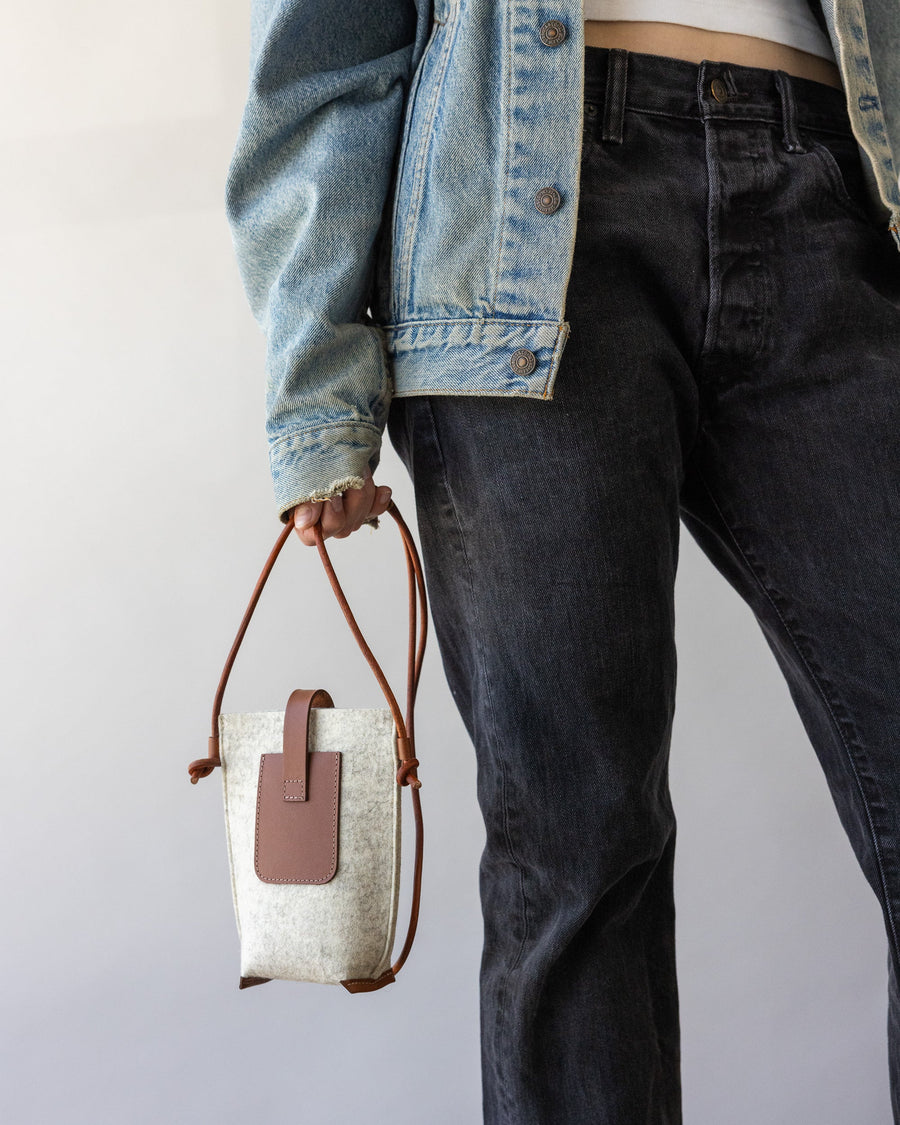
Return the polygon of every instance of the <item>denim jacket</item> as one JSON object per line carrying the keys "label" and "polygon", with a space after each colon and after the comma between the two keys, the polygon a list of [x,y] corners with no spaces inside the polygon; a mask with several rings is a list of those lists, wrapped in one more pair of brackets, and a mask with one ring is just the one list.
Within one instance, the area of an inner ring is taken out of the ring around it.
{"label": "denim jacket", "polygon": [[[278,515],[286,523],[295,504],[362,486],[365,467],[376,470],[391,397],[424,394],[514,395],[549,400],[570,329],[564,311],[575,243],[583,121],[584,53],[582,0],[252,0],[249,91],[226,184],[226,207],[241,275],[254,315],[266,336],[266,428]],[[900,251],[900,2],[896,0],[807,0],[832,42],[867,180],[873,218],[890,229]]]}

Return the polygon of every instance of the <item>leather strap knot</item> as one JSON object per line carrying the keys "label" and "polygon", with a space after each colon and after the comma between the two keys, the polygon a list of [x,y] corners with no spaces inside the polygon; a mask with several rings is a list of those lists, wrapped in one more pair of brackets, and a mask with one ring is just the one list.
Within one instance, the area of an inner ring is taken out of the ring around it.
{"label": "leather strap knot", "polygon": [[189,771],[191,783],[195,784],[202,778],[209,776],[221,762],[207,758],[193,761],[189,766]]}
{"label": "leather strap knot", "polygon": [[[215,768],[221,765],[221,760],[219,752],[219,737],[217,732],[208,738],[208,758],[196,760],[189,765],[191,784],[196,784],[198,780],[211,774]],[[217,727],[217,716],[214,722]]]}
{"label": "leather strap knot", "polygon": [[402,762],[397,772],[397,783],[402,786],[409,785],[417,789],[421,788],[421,782],[418,778],[415,772],[419,762],[417,758],[413,757]]}

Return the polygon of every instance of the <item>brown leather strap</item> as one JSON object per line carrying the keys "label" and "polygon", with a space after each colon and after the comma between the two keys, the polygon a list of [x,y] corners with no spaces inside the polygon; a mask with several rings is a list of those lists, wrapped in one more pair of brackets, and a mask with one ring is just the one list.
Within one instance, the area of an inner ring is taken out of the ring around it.
{"label": "brown leather strap", "polygon": [[[340,982],[351,992],[372,991],[391,982],[408,957],[416,931],[420,903],[423,847],[423,825],[419,792],[421,783],[417,775],[418,760],[415,754],[413,718],[415,700],[427,636],[427,594],[420,559],[411,532],[392,500],[386,510],[397,523],[405,550],[409,589],[408,610],[409,614],[407,696],[406,716],[402,714],[388,682],[357,624],[332,566],[318,522],[313,527],[318,552],[344,615],[385,696],[395,723],[400,766],[397,772],[397,784],[410,787],[416,831],[412,900],[406,939],[396,962],[377,980],[349,980]],[[220,764],[218,723],[224,691],[239,648],[268,577],[282,548],[294,529],[293,522],[288,522],[281,531],[258,579],[225,664],[214,700],[208,757],[190,762],[189,773],[192,784],[209,775]],[[299,779],[291,788],[291,794],[305,794],[306,762],[306,735],[309,707],[334,705],[329,694],[322,689],[294,691],[291,730],[302,731],[302,737],[287,737],[287,715],[285,727],[285,779]],[[303,762],[298,761],[301,740]]]}
{"label": "brown leather strap", "polygon": [[333,707],[334,703],[328,692],[323,689],[296,689],[291,694],[286,705],[283,729],[283,800],[288,801],[305,801],[307,797],[308,769],[308,735],[310,711],[314,707]]}

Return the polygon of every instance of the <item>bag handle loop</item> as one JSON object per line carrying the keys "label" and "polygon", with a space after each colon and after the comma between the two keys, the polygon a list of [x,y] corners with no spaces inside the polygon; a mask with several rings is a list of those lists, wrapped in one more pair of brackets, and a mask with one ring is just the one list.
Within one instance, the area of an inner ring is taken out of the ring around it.
{"label": "bag handle loop", "polygon": [[[419,788],[414,751],[414,706],[427,635],[427,598],[423,574],[416,546],[408,527],[392,499],[386,510],[397,523],[404,544],[409,584],[409,635],[408,642],[407,711],[404,717],[387,680],[357,624],[330,560],[318,522],[313,525],[317,549],[337,599],[352,631],[384,694],[397,728],[399,758],[398,783]],[[218,720],[225,689],[237,654],[262,591],[281,550],[294,528],[290,521],[280,533],[258,579],[225,664],[214,700],[208,758],[192,761],[189,766],[190,779],[194,784],[220,766]],[[417,594],[422,604],[419,643],[416,649],[417,621]]]}

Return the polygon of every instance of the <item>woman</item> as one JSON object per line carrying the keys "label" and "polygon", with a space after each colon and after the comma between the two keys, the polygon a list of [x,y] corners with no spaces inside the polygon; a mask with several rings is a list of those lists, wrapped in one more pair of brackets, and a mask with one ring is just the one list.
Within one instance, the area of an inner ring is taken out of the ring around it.
{"label": "woman", "polygon": [[480,868],[485,940],[481,974],[484,1122],[507,1125],[672,1124],[682,1120],[672,878],[676,826],[666,777],[675,688],[673,597],[680,520],[753,610],[784,673],[861,866],[883,908],[889,947],[893,1119],[900,1125],[900,486],[900,195],[897,178],[900,72],[883,47],[900,35],[900,17],[870,2],[868,34],[850,4],[801,0],[715,5],[614,0],[561,0],[555,12],[529,0],[282,2],[255,5],[253,83],[229,181],[229,214],[249,296],[269,338],[268,428],[278,511],[311,546],[313,522],[340,539],[385,512],[391,489],[373,482],[384,425],[412,477],[432,610],[447,679],[478,754],[478,795],[488,834]]}

